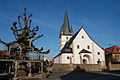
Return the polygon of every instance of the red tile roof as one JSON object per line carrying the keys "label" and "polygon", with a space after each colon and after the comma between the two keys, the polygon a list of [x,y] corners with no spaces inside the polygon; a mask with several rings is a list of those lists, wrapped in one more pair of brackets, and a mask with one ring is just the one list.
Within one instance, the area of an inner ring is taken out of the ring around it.
{"label": "red tile roof", "polygon": [[0,54],[9,54],[7,50],[0,50]]}
{"label": "red tile roof", "polygon": [[112,46],[110,47],[105,49],[105,55],[109,54],[120,53],[120,47],[118,46]]}

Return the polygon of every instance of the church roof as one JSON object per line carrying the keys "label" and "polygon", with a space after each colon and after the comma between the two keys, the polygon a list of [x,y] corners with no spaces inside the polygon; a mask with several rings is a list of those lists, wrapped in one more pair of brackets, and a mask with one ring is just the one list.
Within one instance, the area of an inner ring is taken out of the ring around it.
{"label": "church roof", "polygon": [[73,41],[75,39],[79,32],[82,28],[81,27],[78,31],[78,32],[75,33],[66,44],[67,45],[69,46]]}
{"label": "church roof", "polygon": [[63,53],[72,53],[72,48],[65,46],[67,47],[63,47],[61,51]]}
{"label": "church roof", "polygon": [[79,54],[82,53],[92,53],[90,51],[83,49],[79,52]]}
{"label": "church roof", "polygon": [[68,35],[72,36],[73,35],[73,31],[72,26],[71,28],[69,23],[67,11],[65,11],[64,19],[63,24],[60,30],[60,36],[63,35]]}

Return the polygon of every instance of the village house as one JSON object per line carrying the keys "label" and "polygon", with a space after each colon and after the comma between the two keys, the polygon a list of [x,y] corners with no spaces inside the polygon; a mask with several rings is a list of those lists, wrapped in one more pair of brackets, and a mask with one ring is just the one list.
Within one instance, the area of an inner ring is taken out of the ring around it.
{"label": "village house", "polygon": [[109,63],[112,64],[110,63],[115,64],[119,64],[120,62],[120,47],[118,46],[112,46],[110,47],[105,49],[105,54],[106,60],[106,64],[109,65]]}
{"label": "village house", "polygon": [[100,46],[91,38],[83,27],[81,27],[74,35],[73,30],[69,23],[68,16],[67,12],[65,12],[63,24],[60,31],[60,37],[59,35],[60,43],[60,53],[56,56],[55,56],[53,60],[54,60],[54,63],[67,64],[71,63],[76,64],[99,64],[99,63],[104,66],[105,66],[105,60],[104,49]]}
{"label": "village house", "polygon": [[8,50],[0,50],[0,58],[7,57],[5,56],[9,55]]}

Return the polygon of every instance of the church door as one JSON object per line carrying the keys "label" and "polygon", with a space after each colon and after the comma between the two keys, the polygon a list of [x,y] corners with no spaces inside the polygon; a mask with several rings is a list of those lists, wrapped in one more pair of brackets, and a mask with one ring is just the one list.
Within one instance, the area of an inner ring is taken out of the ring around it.
{"label": "church door", "polygon": [[83,59],[83,64],[87,64],[87,60],[85,59]]}

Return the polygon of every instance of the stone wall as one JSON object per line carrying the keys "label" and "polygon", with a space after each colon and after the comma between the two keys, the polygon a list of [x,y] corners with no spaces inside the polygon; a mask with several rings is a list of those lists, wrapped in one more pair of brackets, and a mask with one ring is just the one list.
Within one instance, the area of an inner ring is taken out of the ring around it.
{"label": "stone wall", "polygon": [[79,64],[79,65],[74,64],[74,68],[75,70],[77,66],[78,66],[82,69],[80,70],[84,70],[88,72],[99,71],[101,71],[101,66],[97,64]]}
{"label": "stone wall", "polygon": [[109,70],[120,70],[120,64],[112,64],[109,66]]}
{"label": "stone wall", "polygon": [[83,70],[89,72],[97,71],[101,71],[101,69],[100,65],[96,64],[53,64],[53,65],[50,69],[50,71],[55,72],[67,72],[77,70]]}

